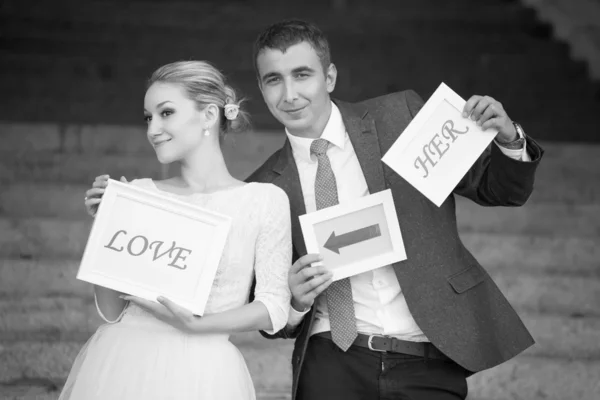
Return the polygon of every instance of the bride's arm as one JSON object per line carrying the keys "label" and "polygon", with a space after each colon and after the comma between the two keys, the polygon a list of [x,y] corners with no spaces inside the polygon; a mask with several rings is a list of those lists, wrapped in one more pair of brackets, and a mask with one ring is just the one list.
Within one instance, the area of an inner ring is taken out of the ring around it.
{"label": "bride's arm", "polygon": [[288,317],[291,295],[288,284],[288,274],[291,264],[292,249],[290,209],[288,197],[282,190],[274,186],[269,186],[265,191],[261,224],[255,247],[255,268],[256,284],[253,302],[232,310],[204,316],[195,320],[196,331],[203,332],[240,332],[261,330],[273,334],[285,327]]}
{"label": "bride's arm", "polygon": [[291,264],[292,245],[291,240],[291,226],[289,201],[284,191],[274,186],[270,186],[265,191],[263,198],[263,211],[260,216],[260,227],[255,246],[255,259],[254,268],[256,283],[254,301],[239,308],[195,318],[192,313],[171,301],[161,297],[157,298],[158,303],[132,296],[125,296],[126,299],[149,311],[158,318],[186,332],[201,333],[230,333],[263,330],[271,335],[285,327],[288,318],[291,296],[288,284],[288,274]]}
{"label": "bride's arm", "polygon": [[120,320],[127,304],[127,301],[119,297],[124,294],[98,285],[94,285],[94,293],[97,310],[101,318],[108,323],[114,323]]}
{"label": "bride's arm", "polygon": [[192,331],[200,333],[233,333],[272,329],[272,324],[270,316],[266,306],[260,302],[255,301],[238,308],[213,314],[206,315],[196,319]]}

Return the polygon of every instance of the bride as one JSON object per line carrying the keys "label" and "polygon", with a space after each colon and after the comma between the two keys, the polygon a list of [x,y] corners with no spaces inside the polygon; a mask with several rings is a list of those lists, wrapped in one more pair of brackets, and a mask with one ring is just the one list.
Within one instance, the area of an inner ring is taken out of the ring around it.
{"label": "bride", "polygon": [[[197,317],[168,299],[159,297],[157,303],[131,296],[98,286],[94,287],[96,303],[99,314],[107,323],[99,327],[77,356],[61,395],[60,400],[241,399],[255,399],[253,383],[241,353],[228,339],[231,333],[261,330],[274,334],[287,323],[290,299],[287,277],[291,262],[291,243],[289,203],[286,194],[274,185],[261,183],[244,183],[231,176],[224,161],[220,146],[220,136],[243,125],[246,120],[234,90],[227,85],[222,74],[208,63],[200,61],[186,61],[165,65],[152,74],[145,97],[144,107],[148,139],[161,163],[180,163],[179,176],[160,181],[149,179],[133,180],[131,184],[206,208],[232,217],[232,224],[206,307],[205,316]],[[87,192],[86,205],[93,214],[96,210],[109,177],[104,176],[95,181],[92,189]],[[254,277],[256,281],[254,302],[247,302]]]}

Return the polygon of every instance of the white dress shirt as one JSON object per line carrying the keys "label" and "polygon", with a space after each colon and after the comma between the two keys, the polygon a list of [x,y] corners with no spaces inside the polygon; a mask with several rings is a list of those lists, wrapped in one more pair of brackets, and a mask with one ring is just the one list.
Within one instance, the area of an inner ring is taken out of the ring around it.
{"label": "white dress shirt", "polygon": [[[388,265],[383,267],[356,275],[350,277],[358,332],[366,334],[379,334],[393,336],[399,339],[415,341],[428,341],[410,313],[392,265]],[[332,101],[332,111],[328,122],[321,136],[332,144],[327,152],[337,184],[339,204],[349,202],[369,194],[367,183],[347,132],[340,111]],[[314,189],[318,163],[315,155],[311,154],[310,149],[313,139],[294,136],[285,130],[291,145],[294,159],[296,163],[307,214],[316,211],[316,205]],[[316,317],[310,335],[330,330],[326,296],[321,294],[316,300]],[[290,307],[288,325],[295,327],[300,323],[307,311],[299,312]],[[511,150],[500,147],[504,154],[513,158],[529,161],[525,149]]]}

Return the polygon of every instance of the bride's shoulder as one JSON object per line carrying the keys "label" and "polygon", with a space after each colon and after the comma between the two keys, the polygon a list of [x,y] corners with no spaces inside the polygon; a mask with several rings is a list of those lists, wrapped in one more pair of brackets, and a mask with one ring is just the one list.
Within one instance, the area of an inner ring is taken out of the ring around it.
{"label": "bride's shoulder", "polygon": [[271,183],[264,183],[254,182],[249,184],[250,185],[254,186],[255,193],[259,194],[261,201],[267,204],[282,203],[289,204],[289,200],[287,195],[285,191],[279,187]]}
{"label": "bride's shoulder", "polygon": [[151,188],[155,186],[153,182],[152,178],[135,178],[128,182],[130,184],[137,187],[146,188]]}

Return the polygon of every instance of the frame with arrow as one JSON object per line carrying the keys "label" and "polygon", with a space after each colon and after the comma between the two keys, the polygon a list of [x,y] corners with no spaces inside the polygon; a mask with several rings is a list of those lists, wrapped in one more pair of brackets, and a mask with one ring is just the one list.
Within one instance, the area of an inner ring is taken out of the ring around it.
{"label": "frame with arrow", "polygon": [[306,246],[308,253],[320,253],[323,257],[323,263],[333,271],[333,280],[338,280],[407,259],[391,191],[388,189],[350,202],[338,205],[300,216],[300,222]]}

